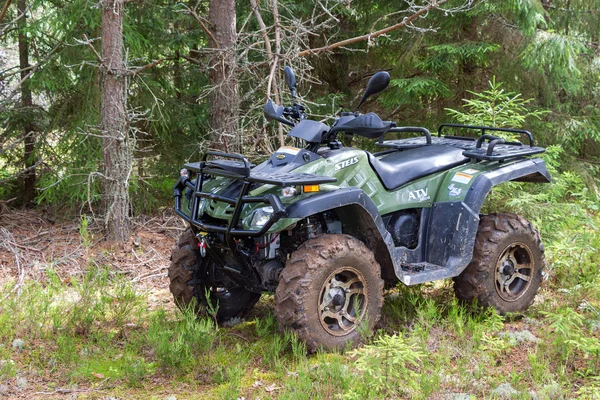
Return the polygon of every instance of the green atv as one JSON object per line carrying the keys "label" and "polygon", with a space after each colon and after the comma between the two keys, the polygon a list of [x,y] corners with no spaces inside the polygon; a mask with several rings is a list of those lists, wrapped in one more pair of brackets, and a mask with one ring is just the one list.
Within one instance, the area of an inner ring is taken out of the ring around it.
{"label": "green atv", "polygon": [[[294,104],[287,108],[268,102],[264,109],[265,117],[294,127],[287,134],[303,147],[281,147],[264,162],[255,166],[240,155],[208,151],[203,161],[186,164],[174,188],[175,210],[190,225],[173,249],[169,271],[170,289],[179,307],[189,305],[195,297],[198,310],[209,306],[218,322],[246,316],[263,292],[275,292],[276,316],[282,329],[292,329],[312,352],[319,348],[338,349],[360,341],[359,324],[373,328],[380,318],[384,285],[395,286],[399,280],[408,286],[453,277],[457,298],[493,307],[501,313],[524,311],[533,301],[543,278],[544,252],[539,234],[526,219],[514,214],[478,215],[491,186],[507,181],[550,182],[550,177],[542,159],[525,157],[544,152],[544,148],[536,147],[530,131],[444,123],[433,137],[425,127],[398,127],[373,113],[359,114],[358,107],[370,96],[386,88],[390,78],[386,72],[379,72],[371,78],[355,112],[344,112],[331,126],[306,118],[303,106],[297,102],[295,76],[288,66],[284,71]],[[337,137],[341,133],[375,139],[383,151],[372,154],[363,150],[343,146]],[[490,134],[497,132],[524,135],[529,143],[511,142]],[[387,132],[417,133],[416,137],[383,141]],[[481,132],[479,137],[443,135],[448,132]]]}

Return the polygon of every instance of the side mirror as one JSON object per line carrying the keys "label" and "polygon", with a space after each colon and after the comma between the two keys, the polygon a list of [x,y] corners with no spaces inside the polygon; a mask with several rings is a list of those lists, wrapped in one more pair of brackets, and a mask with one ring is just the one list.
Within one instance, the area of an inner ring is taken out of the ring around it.
{"label": "side mirror", "polygon": [[296,78],[294,73],[291,67],[287,66],[284,69],[284,73],[286,84],[287,84],[289,88],[291,93],[292,99],[295,104],[296,96]]}
{"label": "side mirror", "polygon": [[265,118],[268,120],[274,120],[294,127],[294,123],[290,121],[283,116],[284,108],[283,106],[275,104],[270,98],[266,104],[263,110]]}
{"label": "side mirror", "polygon": [[389,84],[390,80],[390,76],[388,72],[384,71],[380,71],[373,75],[370,79],[368,83],[364,93],[359,103],[356,108],[357,112],[359,108],[367,98],[384,90]]}

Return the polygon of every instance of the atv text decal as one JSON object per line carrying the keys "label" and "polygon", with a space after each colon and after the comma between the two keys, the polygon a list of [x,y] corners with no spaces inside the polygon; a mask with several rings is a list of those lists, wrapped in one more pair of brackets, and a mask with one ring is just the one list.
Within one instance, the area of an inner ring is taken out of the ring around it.
{"label": "atv text decal", "polygon": [[428,188],[424,188],[426,189],[418,189],[414,191],[410,191],[408,196],[410,201],[411,200],[418,201],[420,202],[431,199],[429,195],[428,197]]}
{"label": "atv text decal", "polygon": [[355,164],[358,163],[360,157],[356,156],[355,157],[345,160],[335,164],[335,170],[337,171]]}

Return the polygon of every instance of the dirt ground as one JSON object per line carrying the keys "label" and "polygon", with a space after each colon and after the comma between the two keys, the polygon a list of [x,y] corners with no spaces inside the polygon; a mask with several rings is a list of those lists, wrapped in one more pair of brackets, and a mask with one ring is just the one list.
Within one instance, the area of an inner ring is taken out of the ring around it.
{"label": "dirt ground", "polygon": [[178,236],[185,228],[181,219],[169,208],[154,216],[141,216],[133,220],[131,239],[126,243],[107,242],[102,235],[101,221],[90,220],[87,227],[75,218],[61,222],[58,216],[38,210],[6,210],[0,214],[0,285],[4,285],[8,280],[22,282],[26,279],[46,280],[46,269],[52,268],[67,284],[71,278],[83,275],[90,263],[109,267],[116,274],[123,274],[136,283],[138,288],[150,291],[150,300],[162,303],[171,300],[168,290],[167,270],[171,249]]}

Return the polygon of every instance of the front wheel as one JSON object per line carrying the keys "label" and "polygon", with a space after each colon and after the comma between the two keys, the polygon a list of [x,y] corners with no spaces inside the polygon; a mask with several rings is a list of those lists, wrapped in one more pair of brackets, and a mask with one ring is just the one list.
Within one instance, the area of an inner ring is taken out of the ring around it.
{"label": "front wheel", "polygon": [[294,330],[300,339],[306,343],[309,352],[314,352],[320,347],[332,350],[355,344],[361,339],[359,328],[363,323],[369,330],[373,329],[380,316],[380,312],[383,302],[383,282],[380,276],[380,267],[371,251],[359,240],[347,235],[333,234],[319,236],[304,243],[294,252],[283,270],[275,295],[277,318],[281,328]]}
{"label": "front wheel", "polygon": [[208,258],[202,258],[198,249],[198,242],[192,231],[188,229],[180,237],[177,243],[172,249],[171,262],[168,271],[168,275],[170,282],[169,288],[177,305],[183,309],[191,304],[194,298],[196,299],[196,313],[200,314],[203,308],[210,304],[209,309],[216,310],[215,320],[220,323],[236,318],[243,318],[260,298],[260,294],[253,293],[241,287],[222,287],[210,284],[207,273],[208,267],[211,262]]}
{"label": "front wheel", "polygon": [[470,301],[477,299],[480,305],[493,307],[501,314],[524,311],[531,305],[542,282],[542,271],[545,265],[544,250],[539,233],[532,227],[531,223],[522,217],[514,214],[506,213],[483,215],[479,224],[472,261],[462,273],[454,279],[455,293],[459,299]]}

